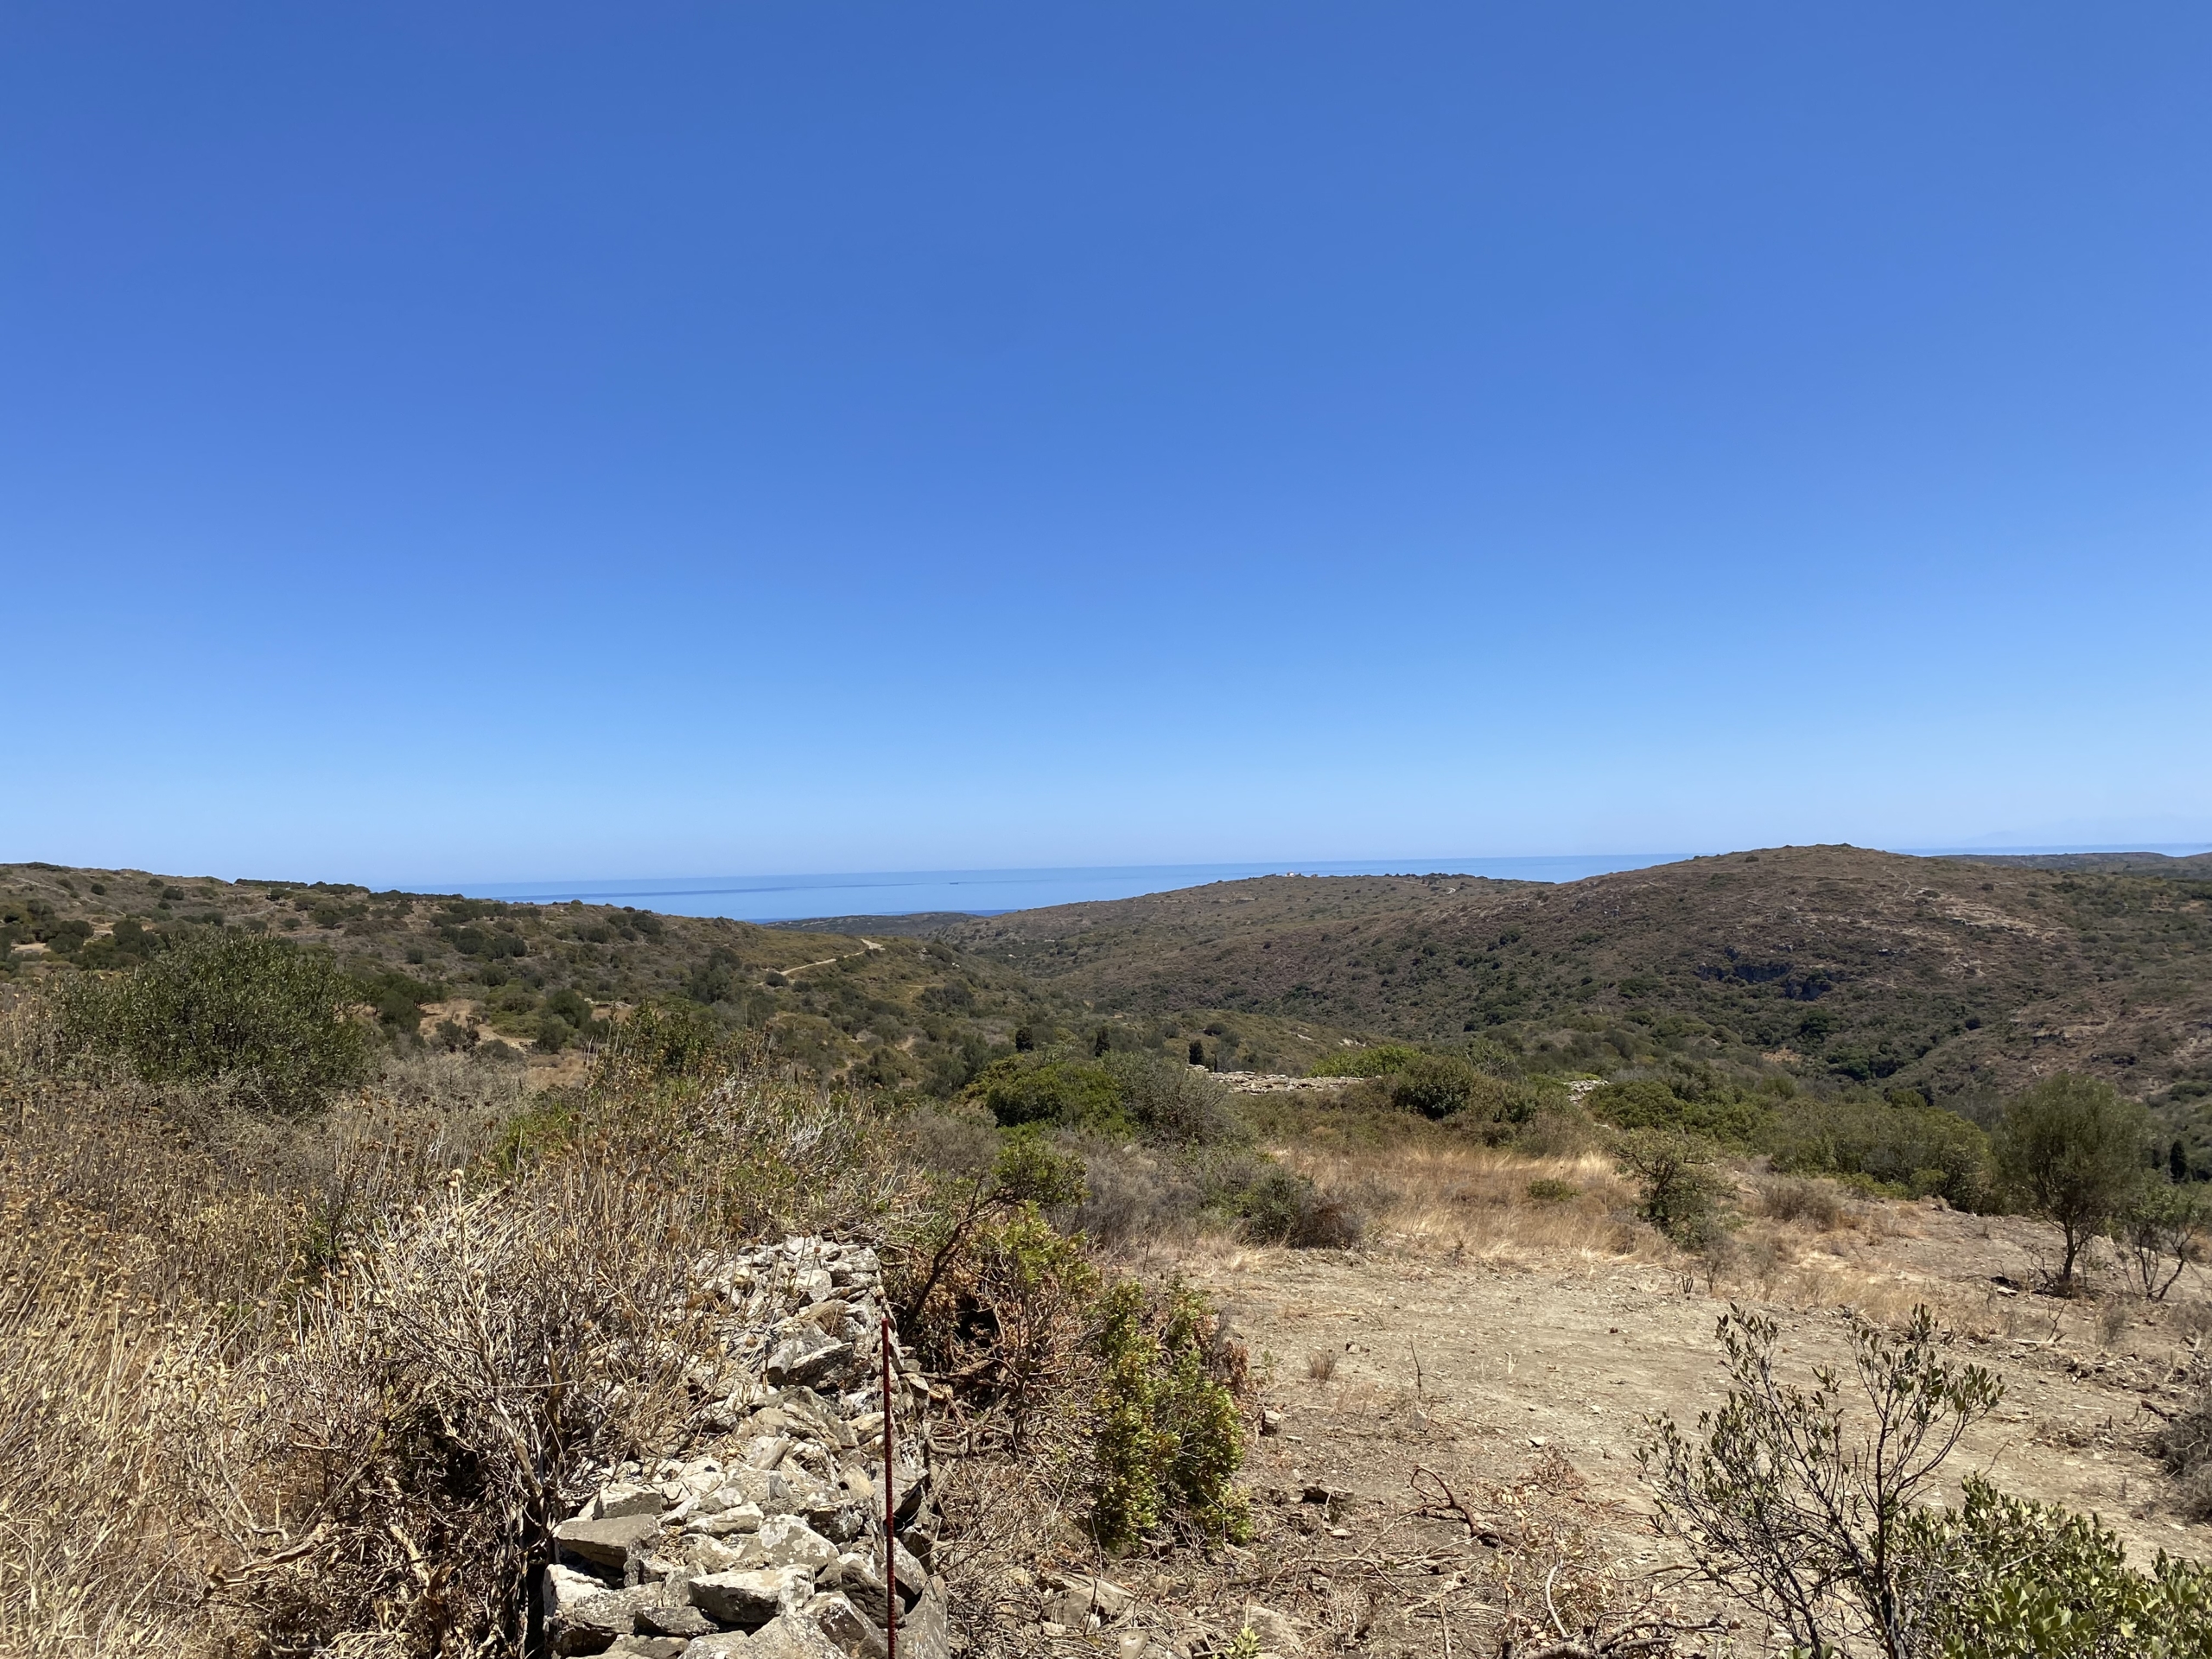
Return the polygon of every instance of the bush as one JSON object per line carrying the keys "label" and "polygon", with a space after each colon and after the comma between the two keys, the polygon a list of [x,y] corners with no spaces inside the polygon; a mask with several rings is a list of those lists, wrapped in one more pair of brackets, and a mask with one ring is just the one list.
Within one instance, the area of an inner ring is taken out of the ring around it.
{"label": "bush", "polygon": [[372,1067],[371,1030],[350,1013],[359,991],[327,956],[264,937],[223,934],[188,940],[149,960],[120,981],[81,977],[62,992],[59,1033],[65,1049],[121,1063],[155,1084],[224,1080],[270,1109],[292,1113],[318,1106],[338,1089],[365,1080]]}
{"label": "bush", "polygon": [[1156,1304],[1135,1281],[1122,1281],[1102,1297],[1094,1346],[1104,1367],[1094,1402],[1091,1528],[1102,1546],[1123,1549],[1164,1526],[1181,1522],[1205,1540],[1243,1542],[1250,1535],[1249,1509],[1232,1482],[1244,1456],[1243,1430],[1230,1389],[1211,1374],[1210,1344],[1218,1328],[1216,1318],[1198,1294],[1177,1286]]}
{"label": "bush", "polygon": [[1912,1564],[1911,1607],[1920,1620],[1912,1651],[1953,1659],[2168,1659],[2212,1655],[2212,1572],[2160,1555],[2149,1575],[2130,1569],[2119,1539],[2095,1518],[2003,1495],[1979,1476],[1963,1482],[1963,1502],[1957,1510],[1922,1510],[1901,1528],[1902,1554]]}
{"label": "bush", "polygon": [[1664,1082],[1654,1077],[1605,1084],[1590,1092],[1586,1105],[1594,1117],[1621,1128],[1676,1131],[1740,1146],[1748,1146],[1758,1136],[1770,1117],[1770,1108],[1762,1101],[1723,1091],[1698,1100],[1685,1097]]}
{"label": "bush", "polygon": [[2201,1350],[2190,1363],[2194,1394],[2183,1409],[2158,1433],[2156,1448],[2169,1473],[2183,1483],[2183,1507],[2194,1519],[2212,1520],[2212,1363]]}
{"label": "bush", "polygon": [[1844,1197],[1832,1183],[1818,1179],[1777,1179],[1761,1183],[1758,1189],[1758,1212],[1770,1219],[1785,1222],[1807,1222],[1820,1231],[1830,1231],[1840,1225],[1844,1214]]}
{"label": "bush", "polygon": [[1638,1214],[1683,1249],[1700,1249],[1710,1244],[1724,1229],[1721,1205],[1727,1188],[1711,1168],[1716,1151],[1710,1143],[1691,1135],[1661,1128],[1637,1128],[1621,1137],[1617,1155],[1623,1172],[1637,1177],[1641,1187]]}
{"label": "bush", "polygon": [[1803,1099],[1784,1109],[1767,1138],[1777,1171],[1864,1177],[1882,1187],[1915,1196],[1940,1195],[1955,1208],[1980,1211],[1992,1206],[1988,1140],[1973,1122],[1947,1109],[1901,1101],[1859,1099]]}
{"label": "bush", "polygon": [[1258,1243],[1283,1244],[1294,1249],[1326,1248],[1344,1249],[1357,1243],[1363,1230],[1359,1217],[1341,1202],[1322,1195],[1308,1178],[1268,1159],[1259,1162],[1247,1184],[1234,1194],[1230,1208],[1243,1221],[1247,1236]]}
{"label": "bush", "polygon": [[1113,1071],[1096,1061],[1026,1058],[1018,1055],[995,1060],[963,1093],[963,1099],[985,1106],[1002,1127],[1050,1123],[1084,1128],[1105,1135],[1126,1134],[1134,1127],[1123,1109],[1122,1087]]}
{"label": "bush", "polygon": [[1182,1146],[1208,1145],[1236,1138],[1238,1133],[1228,1090],[1213,1078],[1139,1052],[1118,1050],[1109,1052],[1101,1064],[1118,1090],[1120,1109],[1150,1142]]}
{"label": "bush", "polygon": [[2189,1263],[2202,1256],[2207,1220],[2205,1205],[2195,1194],[2154,1171],[2146,1173],[2113,1224],[2113,1235],[2120,1249],[2124,1268],[2146,1300],[2163,1301]]}
{"label": "bush", "polygon": [[1580,1196],[1580,1189],[1572,1184],[1554,1178],[1540,1178],[1529,1182],[1525,1189],[1526,1194],[1531,1200],[1541,1203],[1557,1203],[1567,1201]]}
{"label": "bush", "polygon": [[2061,1073],[2037,1084],[2009,1104],[1993,1144],[1999,1177],[2030,1212],[2059,1228],[2063,1255],[2056,1281],[2058,1290],[2071,1294],[2077,1256],[2091,1237],[2102,1231],[2136,1192],[2143,1180],[2149,1121],[2146,1109],[2121,1096],[2109,1083]]}
{"label": "bush", "polygon": [[1383,1044],[1352,1050],[1342,1050],[1326,1056],[1311,1068],[1308,1075],[1318,1077],[1377,1077],[1402,1072],[1425,1057],[1421,1050],[1408,1044]]}
{"label": "bush", "polygon": [[1506,1085],[1478,1071],[1467,1061],[1449,1056],[1423,1055],[1389,1075],[1386,1084],[1395,1107],[1434,1120],[1474,1112],[1494,1121],[1503,1116],[1509,1098]]}

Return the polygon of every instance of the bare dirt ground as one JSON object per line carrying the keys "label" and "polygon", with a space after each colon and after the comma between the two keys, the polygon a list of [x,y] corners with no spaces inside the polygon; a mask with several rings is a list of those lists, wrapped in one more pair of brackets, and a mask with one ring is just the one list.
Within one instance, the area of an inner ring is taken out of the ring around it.
{"label": "bare dirt ground", "polygon": [[[1259,1528],[1252,1547],[1205,1571],[1162,1562],[1141,1594],[1191,1612],[1192,1627],[1230,1630],[1248,1617],[1270,1652],[1491,1653],[1504,1635],[1546,1633],[1649,1598],[1678,1554],[1655,1534],[1634,1454],[1649,1415],[1670,1413],[1688,1428],[1725,1387],[1713,1327],[1731,1300],[1777,1319],[1785,1363],[1849,1366],[1849,1309],[1891,1321],[1925,1300],[1955,1332],[1958,1355],[2003,1375],[2006,1401],[1945,1465],[1951,1479],[1980,1471],[2007,1491],[2100,1515],[2144,1564],[2158,1552],[2212,1558],[2212,1528],[2183,1520],[2145,1438],[2181,1400],[2180,1376],[2212,1323],[2205,1274],[2192,1268],[2165,1308],[2006,1293],[2033,1281],[2046,1236],[2031,1222],[1961,1215],[1931,1205],[1854,1201],[1833,1226],[1753,1221],[1739,1230],[1730,1262],[1712,1277],[1624,1218],[1627,1194],[1598,1160],[1531,1161],[1475,1152],[1393,1172],[1398,1197],[1365,1248],[1351,1252],[1294,1252],[1198,1244],[1155,1251],[1152,1270],[1178,1269],[1217,1299],[1249,1344],[1279,1431],[1257,1441],[1247,1468]],[[1679,1617],[1742,1616],[1686,1585],[1670,1594]],[[1744,1626],[1709,1639],[1714,1651],[1764,1652],[1765,1632]],[[1571,1201],[1532,1201],[1526,1185],[1543,1175],[1582,1189]],[[1317,1173],[1376,1184],[1353,1158]]]}

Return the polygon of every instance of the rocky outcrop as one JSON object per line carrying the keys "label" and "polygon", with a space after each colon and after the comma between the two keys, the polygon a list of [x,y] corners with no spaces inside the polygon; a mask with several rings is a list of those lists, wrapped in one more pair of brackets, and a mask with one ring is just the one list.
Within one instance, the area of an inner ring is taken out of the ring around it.
{"label": "rocky outcrop", "polygon": [[690,1376],[698,1402],[693,1436],[678,1456],[601,1470],[593,1496],[554,1532],[556,1559],[543,1575],[539,1605],[549,1649],[560,1656],[621,1654],[659,1659],[883,1659],[893,1594],[886,1575],[887,1541],[898,1603],[897,1651],[913,1659],[950,1659],[944,1586],[930,1567],[940,1523],[919,1434],[908,1442],[903,1429],[927,1389],[893,1338],[895,1511],[890,1539],[884,1537],[881,1270],[872,1249],[797,1236],[702,1264],[712,1330]]}

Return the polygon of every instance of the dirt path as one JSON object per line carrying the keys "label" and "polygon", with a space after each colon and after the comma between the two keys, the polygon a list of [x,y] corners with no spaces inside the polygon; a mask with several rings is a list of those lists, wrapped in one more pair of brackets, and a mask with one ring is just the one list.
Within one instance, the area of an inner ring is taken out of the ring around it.
{"label": "dirt path", "polygon": [[813,962],[780,969],[776,970],[787,977],[813,969],[831,965],[840,961],[881,950],[885,947],[880,943],[862,938],[861,942],[865,949],[860,951],[842,954]]}

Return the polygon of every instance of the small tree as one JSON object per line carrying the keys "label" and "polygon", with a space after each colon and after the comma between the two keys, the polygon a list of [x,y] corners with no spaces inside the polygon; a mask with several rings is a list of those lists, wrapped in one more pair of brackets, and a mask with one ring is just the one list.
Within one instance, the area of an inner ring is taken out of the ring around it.
{"label": "small tree", "polygon": [[2062,1294],[2073,1294],[2075,1268],[2082,1251],[2135,1193],[2142,1181],[2148,1113],[2140,1104],[2125,1099],[2107,1083],[2068,1073],[2043,1080],[2010,1103],[1995,1137],[1994,1152],[1999,1178],[2031,1213],[2059,1228],[2063,1254],[2054,1287]]}
{"label": "small tree", "polygon": [[2202,1253],[2206,1224],[2204,1206],[2189,1192],[2154,1174],[2143,1180],[2113,1221],[2113,1235],[2122,1251],[2124,1266],[2147,1300],[2163,1301],[2188,1264]]}
{"label": "small tree", "polygon": [[1901,1336],[1888,1338],[1863,1319],[1853,1322],[1852,1343],[1857,1387],[1871,1418],[1855,1435],[1845,1427],[1846,1384],[1834,1370],[1816,1367],[1810,1393],[1785,1383],[1775,1370],[1776,1323],[1732,1307],[1718,1325],[1732,1385],[1720,1410],[1700,1414],[1701,1445],[1683,1435],[1671,1418],[1661,1418],[1637,1455],[1658,1490],[1660,1526],[1688,1545],[1700,1568],[1714,1585],[1779,1623],[1798,1649],[1816,1656],[1835,1655],[1862,1641],[1891,1659],[1936,1650],[1920,1642],[1929,1608],[1915,1592],[1916,1559],[1908,1544],[1911,1512],[1966,1430],[1999,1404],[2003,1384],[1983,1369],[1947,1363],[1932,1314],[1922,1306]]}

